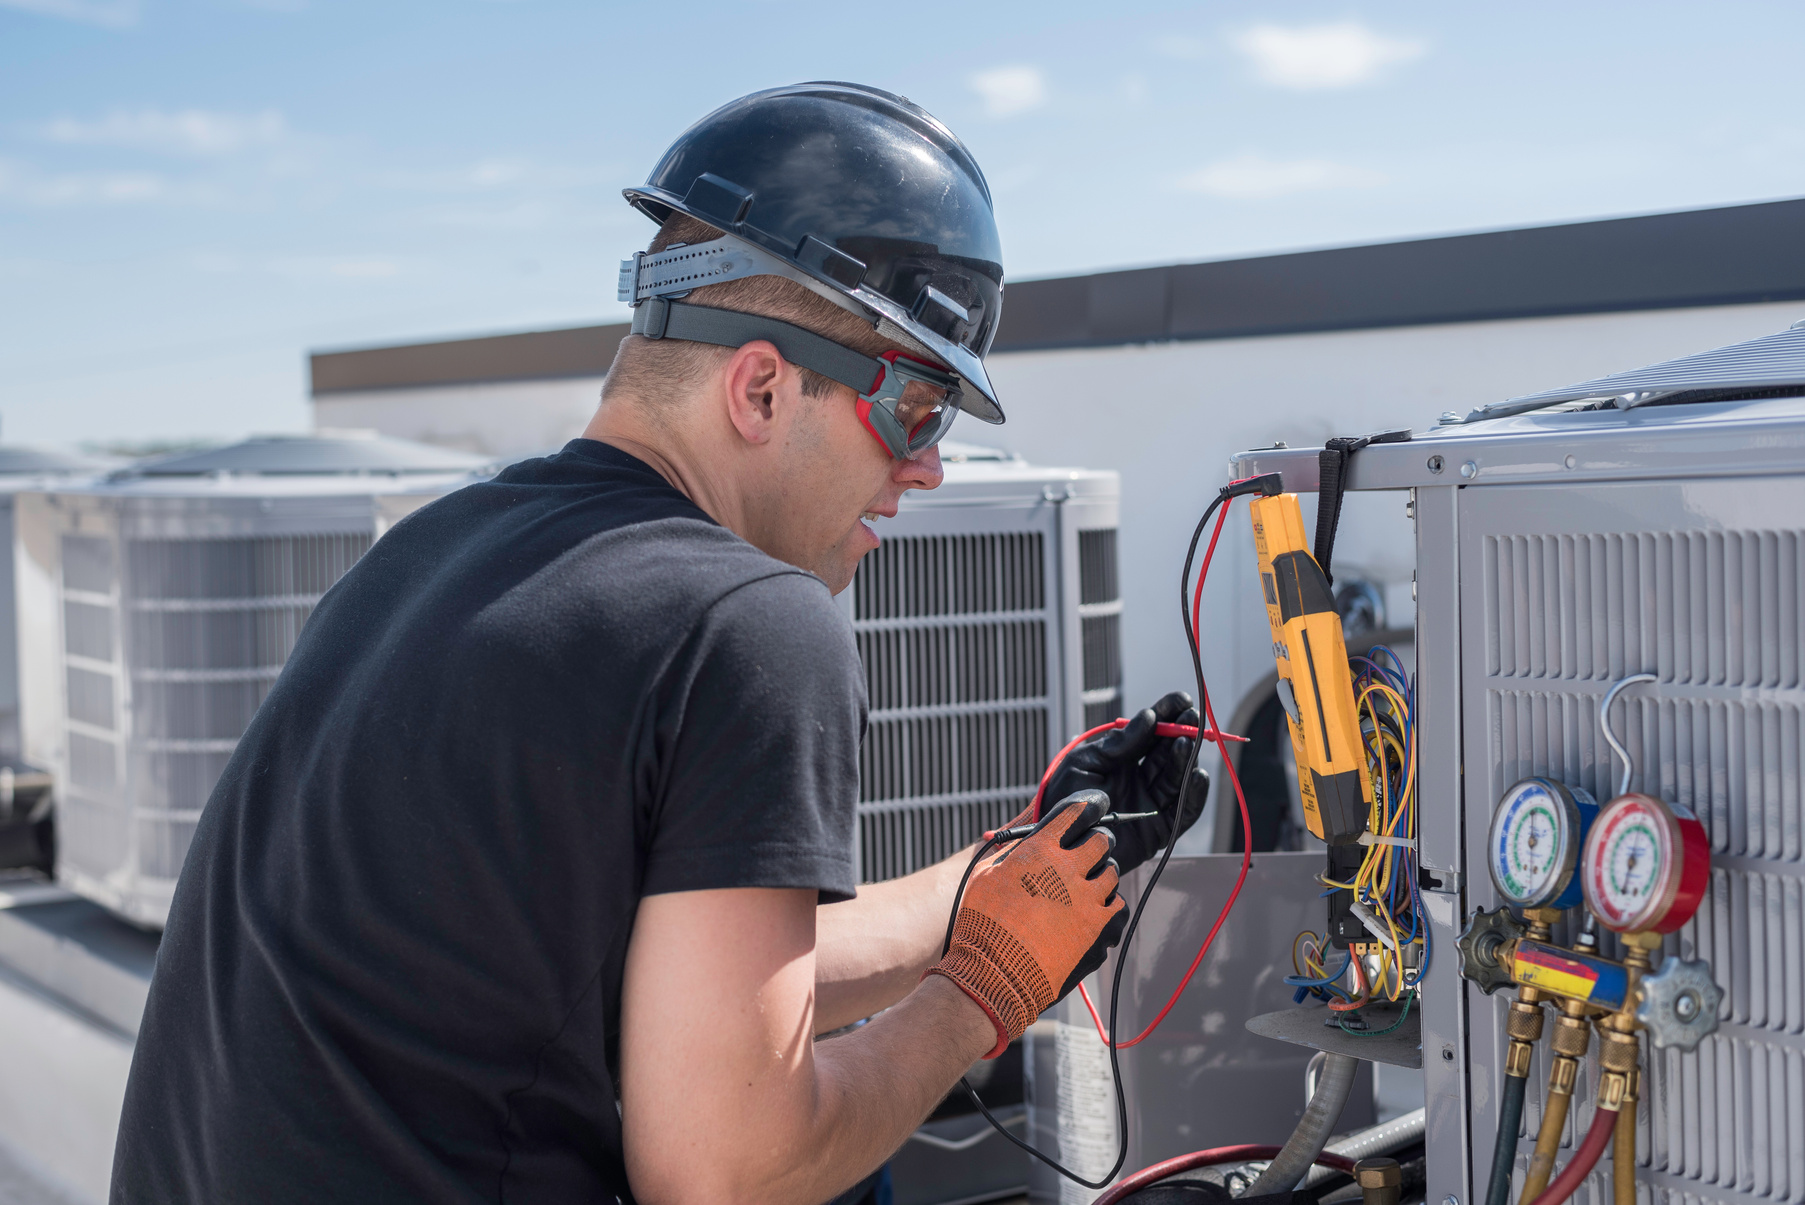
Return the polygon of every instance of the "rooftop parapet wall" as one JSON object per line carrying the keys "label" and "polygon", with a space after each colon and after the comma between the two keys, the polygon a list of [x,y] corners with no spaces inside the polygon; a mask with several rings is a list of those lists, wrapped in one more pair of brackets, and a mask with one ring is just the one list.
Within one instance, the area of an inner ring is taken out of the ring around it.
{"label": "rooftop parapet wall", "polygon": [[[1805,199],[1010,283],[995,353],[1553,316],[1768,302],[1805,298]],[[604,376],[628,325],[613,324],[312,354],[312,395],[494,381]]]}

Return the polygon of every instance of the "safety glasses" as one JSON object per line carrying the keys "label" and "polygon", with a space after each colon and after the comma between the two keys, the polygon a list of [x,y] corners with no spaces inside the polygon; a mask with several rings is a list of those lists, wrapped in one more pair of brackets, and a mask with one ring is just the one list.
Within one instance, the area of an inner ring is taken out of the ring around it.
{"label": "safety glasses", "polygon": [[959,377],[902,351],[888,351],[877,357],[879,372],[871,388],[858,396],[857,404],[860,421],[894,459],[915,459],[944,438],[961,406]]}

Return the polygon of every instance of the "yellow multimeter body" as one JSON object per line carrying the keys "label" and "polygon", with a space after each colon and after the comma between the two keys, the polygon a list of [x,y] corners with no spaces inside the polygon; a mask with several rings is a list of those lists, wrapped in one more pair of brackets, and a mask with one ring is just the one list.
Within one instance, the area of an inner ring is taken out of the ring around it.
{"label": "yellow multimeter body", "polygon": [[1343,630],[1328,579],[1310,552],[1296,494],[1252,497],[1251,510],[1261,587],[1268,614],[1279,681],[1278,692],[1287,716],[1307,825],[1311,833],[1331,845],[1353,844],[1367,825],[1374,793],[1363,750]]}

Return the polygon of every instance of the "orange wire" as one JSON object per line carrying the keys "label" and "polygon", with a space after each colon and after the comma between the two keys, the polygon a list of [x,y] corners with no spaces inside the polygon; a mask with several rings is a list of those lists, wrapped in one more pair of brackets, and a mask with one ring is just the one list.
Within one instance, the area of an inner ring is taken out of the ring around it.
{"label": "orange wire", "polygon": [[1350,951],[1350,963],[1354,972],[1358,993],[1353,1001],[1330,1000],[1328,1004],[1329,1009],[1340,1012],[1352,1011],[1361,1007],[1370,1002],[1370,992],[1364,976],[1364,969],[1361,959]]}

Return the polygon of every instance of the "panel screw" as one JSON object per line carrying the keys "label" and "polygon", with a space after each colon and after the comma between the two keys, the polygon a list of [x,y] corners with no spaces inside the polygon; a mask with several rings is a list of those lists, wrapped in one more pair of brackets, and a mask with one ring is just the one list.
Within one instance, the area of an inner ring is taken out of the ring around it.
{"label": "panel screw", "polygon": [[1451,1062],[1455,1061],[1455,1053],[1454,1048],[1450,1045],[1445,1045],[1442,1050],[1441,1055],[1444,1061]]}
{"label": "panel screw", "polygon": [[1442,472],[1444,465],[1443,457],[1439,455],[1434,455],[1428,458],[1427,467],[1432,474],[1438,474]]}
{"label": "panel screw", "polygon": [[1460,467],[1460,473],[1462,477],[1470,479],[1476,476],[1478,467],[1475,461],[1469,460],[1462,463]]}
{"label": "panel screw", "polygon": [[1565,458],[1564,463],[1566,468],[1570,470],[1576,468],[1577,461],[1575,455],[1569,454]]}
{"label": "panel screw", "polygon": [[1450,1194],[1444,1197],[1442,1205],[1460,1205],[1458,1197]]}

